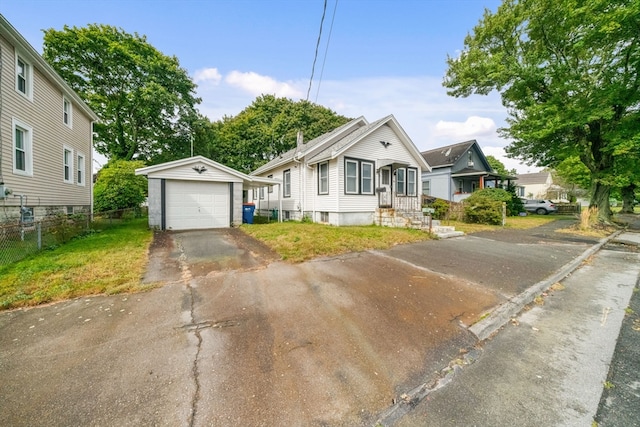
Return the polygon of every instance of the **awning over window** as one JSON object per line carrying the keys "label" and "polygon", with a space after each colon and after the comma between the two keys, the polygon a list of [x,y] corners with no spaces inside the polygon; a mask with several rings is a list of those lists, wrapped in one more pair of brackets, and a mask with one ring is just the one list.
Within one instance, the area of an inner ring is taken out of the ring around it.
{"label": "awning over window", "polygon": [[377,162],[377,169],[379,169],[391,165],[393,169],[410,166],[408,162],[390,159],[378,159]]}

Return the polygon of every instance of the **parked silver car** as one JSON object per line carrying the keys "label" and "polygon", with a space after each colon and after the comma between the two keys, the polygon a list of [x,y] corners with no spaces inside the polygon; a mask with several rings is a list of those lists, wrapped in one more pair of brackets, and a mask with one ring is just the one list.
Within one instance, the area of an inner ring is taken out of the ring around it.
{"label": "parked silver car", "polygon": [[524,209],[528,212],[533,212],[537,214],[544,215],[549,213],[553,213],[557,212],[557,208],[553,202],[549,200],[537,199],[523,199]]}

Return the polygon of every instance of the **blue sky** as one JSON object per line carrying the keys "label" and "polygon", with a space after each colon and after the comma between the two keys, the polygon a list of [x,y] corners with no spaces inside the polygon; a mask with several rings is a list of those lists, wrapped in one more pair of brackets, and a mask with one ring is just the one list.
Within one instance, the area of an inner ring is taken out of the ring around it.
{"label": "blue sky", "polygon": [[[496,129],[504,124],[506,113],[497,94],[459,99],[448,97],[441,84],[446,68],[446,55],[455,56],[463,46],[464,37],[480,19],[485,8],[495,11],[501,2],[497,0],[337,0],[328,0],[312,88],[309,99],[348,117],[365,116],[370,122],[393,113],[421,151],[476,138],[485,153],[498,157],[509,167],[525,173],[536,169],[502,157],[503,147],[509,143],[497,136]],[[42,52],[42,29],[62,29],[64,25],[83,27],[90,23],[109,24],[147,37],[148,42],[166,55],[175,56],[198,85],[198,94],[202,99],[199,110],[213,120],[237,114],[263,92],[296,100],[306,98],[323,9],[324,0],[35,0],[2,0],[0,11],[37,51]]]}

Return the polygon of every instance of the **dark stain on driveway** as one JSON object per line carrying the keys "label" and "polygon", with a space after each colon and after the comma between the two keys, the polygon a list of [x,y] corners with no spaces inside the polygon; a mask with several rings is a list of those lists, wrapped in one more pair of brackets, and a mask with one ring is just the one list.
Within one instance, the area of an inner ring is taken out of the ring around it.
{"label": "dark stain on driveway", "polygon": [[279,259],[278,255],[261,242],[249,236],[237,229],[224,229],[192,230],[179,232],[159,231],[155,232],[154,239],[150,248],[148,268],[143,282],[174,281],[187,278],[205,276],[213,272],[259,268]]}

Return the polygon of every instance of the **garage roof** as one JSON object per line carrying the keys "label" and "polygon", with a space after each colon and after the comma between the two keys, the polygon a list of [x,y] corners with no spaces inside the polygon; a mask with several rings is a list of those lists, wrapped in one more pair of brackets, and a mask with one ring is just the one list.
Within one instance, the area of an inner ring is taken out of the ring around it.
{"label": "garage roof", "polygon": [[142,168],[136,169],[135,174],[138,175],[152,176],[156,178],[182,179],[204,181],[242,181],[244,186],[249,187],[261,187],[267,185],[272,185],[281,184],[280,180],[276,179],[252,176],[246,174],[202,156],[196,156],[159,164]]}

